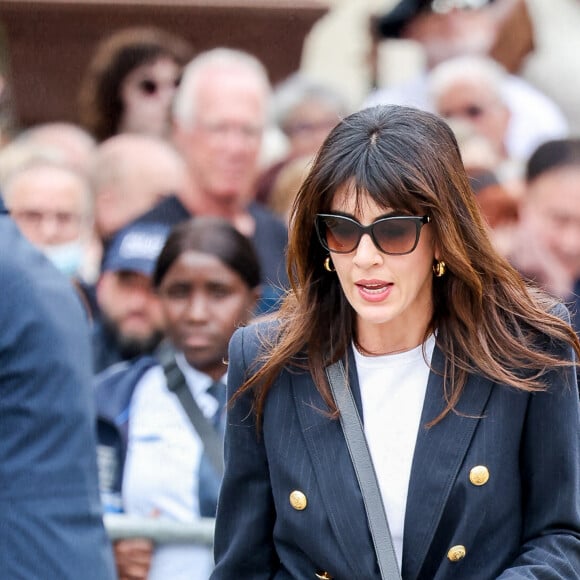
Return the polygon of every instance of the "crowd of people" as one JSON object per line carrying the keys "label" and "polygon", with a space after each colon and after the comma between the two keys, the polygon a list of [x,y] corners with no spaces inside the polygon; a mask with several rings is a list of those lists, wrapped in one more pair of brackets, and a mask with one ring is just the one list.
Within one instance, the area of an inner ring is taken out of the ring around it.
{"label": "crowd of people", "polygon": [[[151,26],[118,30],[99,44],[78,88],[78,124],[59,120],[25,128],[1,110],[9,76],[0,83],[0,120],[10,118],[10,131],[0,131],[0,272],[4,299],[0,308],[0,520],[0,577],[192,580],[248,578],[516,578],[580,579],[580,469],[578,396],[574,363],[580,352],[580,141],[556,103],[498,59],[490,40],[497,11],[512,0],[473,3],[401,0],[370,23],[369,37],[409,39],[425,52],[426,71],[403,83],[371,90],[356,112],[337,89],[298,71],[272,88],[267,69],[257,57],[230,46],[198,52],[183,38]],[[107,511],[188,522],[216,517],[215,556],[202,545],[155,544],[141,537],[108,542],[101,517]],[[391,545],[377,545],[363,484],[345,442],[345,416],[328,369],[338,365],[355,401],[355,415],[360,415]],[[384,575],[383,548],[398,576]]]}

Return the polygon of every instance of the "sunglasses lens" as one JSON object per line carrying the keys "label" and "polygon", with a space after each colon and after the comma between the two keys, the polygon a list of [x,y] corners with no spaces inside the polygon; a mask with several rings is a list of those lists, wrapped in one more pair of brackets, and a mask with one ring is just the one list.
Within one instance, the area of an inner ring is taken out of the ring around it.
{"label": "sunglasses lens", "polygon": [[140,81],[139,86],[142,92],[146,95],[153,95],[156,93],[157,89],[157,85],[154,81],[147,79]]}
{"label": "sunglasses lens", "polygon": [[349,253],[356,250],[363,234],[370,234],[377,248],[386,254],[395,255],[407,254],[413,251],[418,243],[421,226],[430,220],[425,217],[391,217],[380,219],[368,226],[363,226],[354,220],[347,217],[331,215],[319,215],[316,222],[316,227],[320,241],[325,249],[337,253]]}
{"label": "sunglasses lens", "polygon": [[391,218],[385,220],[379,221],[374,224],[373,231],[376,241],[382,251],[389,254],[403,254],[411,252],[414,248],[416,244],[418,230],[416,221],[411,219],[403,219]]}
{"label": "sunglasses lens", "polygon": [[328,250],[340,253],[347,253],[355,249],[358,243],[360,235],[359,225],[347,219],[338,217],[327,217],[323,219],[326,243]]}

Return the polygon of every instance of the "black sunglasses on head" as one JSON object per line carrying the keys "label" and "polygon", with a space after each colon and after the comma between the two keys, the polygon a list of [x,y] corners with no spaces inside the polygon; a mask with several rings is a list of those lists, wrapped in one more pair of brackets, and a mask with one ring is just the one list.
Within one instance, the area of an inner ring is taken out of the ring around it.
{"label": "black sunglasses on head", "polygon": [[418,243],[422,226],[432,221],[429,216],[389,216],[378,219],[368,226],[364,226],[353,218],[341,215],[331,214],[317,214],[315,224],[316,230],[321,244],[326,251],[343,254],[353,252],[358,246],[363,235],[367,233],[381,252],[391,255],[403,255],[413,252]]}

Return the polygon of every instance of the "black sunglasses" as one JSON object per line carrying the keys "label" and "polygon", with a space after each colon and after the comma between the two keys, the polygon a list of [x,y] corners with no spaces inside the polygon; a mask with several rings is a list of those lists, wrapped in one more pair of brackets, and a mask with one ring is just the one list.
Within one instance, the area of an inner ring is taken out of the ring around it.
{"label": "black sunglasses", "polygon": [[[144,95],[151,96],[155,95],[158,91],[160,87],[158,82],[150,79],[142,79],[138,85],[140,90]],[[181,78],[177,78],[174,82],[175,89],[180,85]]]}
{"label": "black sunglasses", "polygon": [[422,226],[432,221],[429,216],[390,216],[378,219],[368,226],[363,226],[355,219],[345,216],[333,214],[317,214],[315,224],[316,230],[321,244],[326,251],[343,254],[353,252],[357,248],[363,235],[367,233],[381,252],[391,255],[402,255],[411,253],[417,246]]}

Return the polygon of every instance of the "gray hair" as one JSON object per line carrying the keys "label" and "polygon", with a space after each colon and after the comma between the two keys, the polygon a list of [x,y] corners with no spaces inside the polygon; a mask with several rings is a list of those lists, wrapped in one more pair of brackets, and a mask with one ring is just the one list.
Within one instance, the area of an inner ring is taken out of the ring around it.
{"label": "gray hair", "polygon": [[300,73],[295,73],[275,87],[272,105],[272,112],[273,120],[279,127],[283,128],[294,110],[300,105],[305,102],[314,100],[324,103],[337,112],[337,122],[349,113],[345,97],[338,91],[328,85],[305,76]]}
{"label": "gray hair", "polygon": [[80,171],[88,172],[91,159],[96,147],[96,141],[88,132],[79,126],[72,123],[71,122],[49,122],[33,126],[21,132],[13,139],[13,143],[52,149],[62,156],[63,162],[73,166]]}
{"label": "gray hair", "polygon": [[210,70],[234,68],[245,71],[249,75],[255,77],[257,85],[263,89],[265,95],[270,96],[271,88],[266,68],[255,56],[240,50],[225,48],[216,48],[199,54],[184,69],[181,82],[175,97],[173,105],[173,116],[176,123],[183,127],[190,127],[194,120],[196,103],[197,89],[205,72]]}
{"label": "gray hair", "polygon": [[466,55],[447,60],[433,68],[429,76],[429,95],[435,103],[448,88],[459,81],[470,81],[483,84],[496,94],[499,100],[506,103],[505,84],[508,74],[505,68],[491,58],[473,55]]}
{"label": "gray hair", "polygon": [[92,216],[93,208],[93,199],[92,190],[87,176],[82,172],[68,163],[60,150],[54,147],[42,146],[27,140],[20,141],[16,140],[4,147],[0,153],[0,188],[2,192],[2,196],[7,206],[11,205],[13,191],[12,184],[21,176],[35,171],[40,168],[51,168],[68,174],[76,179],[82,187],[86,216]]}

